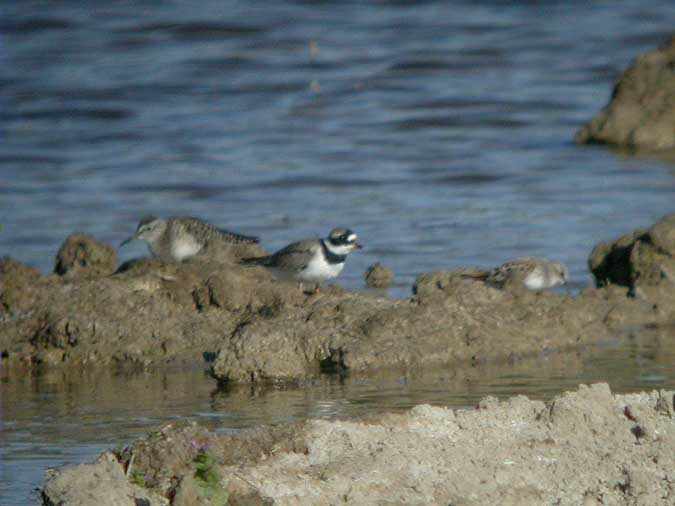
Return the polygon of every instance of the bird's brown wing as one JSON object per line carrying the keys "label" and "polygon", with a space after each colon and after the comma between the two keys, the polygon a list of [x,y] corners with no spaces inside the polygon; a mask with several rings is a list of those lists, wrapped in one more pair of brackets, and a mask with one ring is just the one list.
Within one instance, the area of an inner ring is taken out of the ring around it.
{"label": "bird's brown wing", "polygon": [[300,270],[305,268],[309,263],[320,246],[316,240],[309,239],[293,243],[278,251],[273,254],[267,264],[269,266],[279,268],[285,270]]}
{"label": "bird's brown wing", "polygon": [[484,270],[471,270],[473,271],[463,272],[459,275],[464,278],[476,279],[483,280],[487,279],[490,275],[490,271]]}
{"label": "bird's brown wing", "polygon": [[242,234],[219,228],[211,224],[192,217],[181,217],[181,222],[187,231],[198,237],[203,237],[208,240],[221,240],[228,243],[237,244],[250,244],[259,243],[259,238]]}

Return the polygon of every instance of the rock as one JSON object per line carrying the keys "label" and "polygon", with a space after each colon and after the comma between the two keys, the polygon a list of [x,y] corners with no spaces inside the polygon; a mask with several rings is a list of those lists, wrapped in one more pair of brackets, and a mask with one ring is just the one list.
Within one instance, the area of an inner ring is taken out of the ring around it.
{"label": "rock", "polygon": [[611,100],[608,105],[576,134],[575,141],[579,143],[603,143],[652,150],[661,150],[675,147],[675,36],[670,41],[656,50],[638,57],[631,67],[623,73],[613,91]]}
{"label": "rock", "polygon": [[42,499],[45,506],[67,505],[72,506],[88,506],[94,504],[101,506],[107,505],[116,506],[131,506],[143,504],[150,506],[170,505],[169,500],[129,481],[125,475],[121,465],[111,452],[104,452],[94,463],[81,465],[60,469],[49,470],[42,491]]}
{"label": "rock", "polygon": [[108,245],[102,243],[87,235],[81,234],[71,234],[62,244],[57,254],[54,273],[71,278],[85,276],[91,277],[108,275],[113,273],[117,267],[117,254],[115,249]]}
{"label": "rock", "polygon": [[[194,424],[171,424],[132,444],[119,458],[120,464],[104,454],[97,463],[66,468],[50,473],[42,495],[56,499],[98,494],[96,505],[108,506],[122,493],[135,497],[143,490],[151,500],[174,496],[184,503],[198,500],[203,490],[197,483],[196,465],[206,465],[211,472],[212,496],[219,494],[233,504],[629,504],[672,505],[672,476],[675,465],[675,426],[670,415],[674,392],[666,391],[614,396],[606,384],[597,384],[559,395],[547,404],[520,396],[501,401],[487,397],[473,409],[455,410],[421,404],[402,414],[383,414],[355,420],[314,420],[245,430],[235,435],[218,435]],[[144,489],[131,486],[120,470],[130,464],[133,476],[143,477]],[[119,489],[105,493],[112,483]]]}
{"label": "rock", "polygon": [[41,273],[36,269],[21,263],[9,257],[3,257],[0,261],[0,313],[12,311],[26,311],[34,304],[35,298],[35,294],[31,287],[35,285],[41,277]]}
{"label": "rock", "polygon": [[635,231],[625,235],[612,242],[602,242],[595,246],[590,255],[588,261],[588,265],[589,269],[595,278],[597,286],[605,286],[611,283],[628,287],[632,286],[632,276],[630,270],[630,257],[632,249],[638,239],[645,236],[646,230],[639,229]]}
{"label": "rock", "polygon": [[383,266],[378,262],[369,267],[364,274],[364,278],[367,286],[373,288],[385,289],[390,287],[394,278],[394,274],[392,270]]}
{"label": "rock", "polygon": [[[597,287],[606,286],[606,291],[612,290],[615,285],[627,287],[629,295],[641,303],[652,307],[659,320],[664,322],[675,319],[675,214],[665,216],[648,230],[639,230],[621,237],[614,242],[598,244],[589,257],[589,267],[595,278]],[[620,309],[611,309],[605,320],[611,325],[615,324],[614,318],[625,316],[625,312],[633,310],[635,305],[630,306],[622,305]]]}
{"label": "rock", "polygon": [[257,268],[223,267],[206,279],[202,286],[194,294],[199,308],[205,308],[210,306],[235,312],[247,309],[254,312],[262,312],[268,315],[278,313],[286,303],[299,304],[305,300],[300,289],[295,284],[276,283],[269,272],[263,268]]}
{"label": "rock", "polygon": [[625,235],[610,243],[601,243],[595,247],[589,258],[589,267],[595,278],[597,286],[602,286],[612,283],[631,288],[655,286],[663,284],[667,285],[666,290],[670,291],[675,283],[675,213],[666,216],[647,230],[639,230]]}
{"label": "rock", "polygon": [[467,286],[475,281],[475,276],[483,272],[483,271],[473,268],[461,268],[451,271],[444,271],[428,273],[424,273],[418,276],[413,285],[412,290],[413,294],[423,297],[430,295],[437,294],[439,290],[447,293],[451,292],[453,287]]}
{"label": "rock", "polygon": [[280,326],[278,321],[259,320],[239,328],[224,346],[219,349],[211,372],[219,381],[240,381],[247,382],[270,381],[292,381],[319,374],[319,364],[327,357],[320,354],[320,344],[317,339],[311,342],[313,325],[299,331],[290,325]]}

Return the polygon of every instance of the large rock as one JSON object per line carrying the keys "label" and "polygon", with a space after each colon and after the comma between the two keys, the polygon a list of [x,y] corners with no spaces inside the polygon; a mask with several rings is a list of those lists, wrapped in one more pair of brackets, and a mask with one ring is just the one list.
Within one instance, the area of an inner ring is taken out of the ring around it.
{"label": "large rock", "polygon": [[55,275],[47,276],[42,276],[38,270],[28,266],[8,257],[3,257],[0,261],[0,358],[3,359],[0,368],[6,370],[14,363],[31,362],[33,357],[34,349],[30,342],[30,336],[34,335],[43,324],[41,317],[45,309],[43,305],[46,295],[52,292],[62,279]]}
{"label": "large rock", "polygon": [[106,505],[115,506],[135,506],[143,504],[150,506],[170,505],[170,501],[165,497],[160,496],[137,484],[132,483],[125,474],[121,465],[112,453],[106,452],[99,457],[94,463],[75,466],[59,470],[52,470],[48,471],[45,485],[42,491],[42,499],[45,506],[88,506],[95,505],[102,506]]}
{"label": "large rock", "polygon": [[[118,463],[104,454],[106,468],[100,462],[50,472],[43,490],[49,504],[80,504],[68,500],[90,490],[103,493],[113,485],[135,498],[140,492],[130,482],[142,483],[149,497],[176,497],[208,504],[202,496],[227,498],[229,504],[323,505],[334,504],[558,504],[562,505],[627,504],[672,505],[675,462],[675,416],[672,391],[613,396],[605,383],[561,394],[547,404],[520,396],[502,402],[486,397],[472,410],[455,410],[421,404],[406,413],[378,415],[367,419],[334,421],[318,420],[246,430],[235,436],[219,435],[194,425],[170,425],[139,440],[117,455]],[[116,504],[117,491],[99,494],[96,503],[101,506]]]}
{"label": "large rock", "polygon": [[109,275],[113,273],[117,267],[117,253],[115,249],[108,245],[100,242],[90,236],[82,234],[73,234],[67,237],[57,253],[54,271],[58,275],[71,277],[86,276],[92,277]]}
{"label": "large rock", "polygon": [[577,132],[575,139],[577,143],[604,143],[651,150],[661,150],[675,147],[675,36],[670,41],[658,49],[637,58],[631,67],[623,73],[613,91],[611,101],[599,114]]}
{"label": "large rock", "polygon": [[28,310],[35,304],[35,291],[31,289],[41,279],[41,273],[36,269],[21,263],[9,257],[4,257],[0,259],[0,315],[11,312],[19,312]]}
{"label": "large rock", "polygon": [[368,267],[364,275],[366,286],[372,288],[385,289],[390,287],[394,278],[394,272],[378,262]]}
{"label": "large rock", "polygon": [[598,286],[616,284],[628,287],[634,292],[639,291],[652,294],[654,300],[661,297],[672,298],[675,287],[675,213],[664,217],[646,231],[641,229],[625,235],[612,242],[597,244],[589,258],[589,267],[595,278]]}

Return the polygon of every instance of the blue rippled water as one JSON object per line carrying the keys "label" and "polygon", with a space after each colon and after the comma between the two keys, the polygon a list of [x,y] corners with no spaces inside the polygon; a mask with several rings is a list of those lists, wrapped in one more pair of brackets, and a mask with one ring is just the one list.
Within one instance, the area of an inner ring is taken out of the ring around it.
{"label": "blue rippled water", "polygon": [[[650,159],[627,158],[600,147],[578,147],[570,141],[576,129],[606,103],[614,80],[636,55],[661,43],[672,29],[675,14],[669,1],[619,2],[423,2],[412,6],[404,2],[265,2],[265,6],[215,0],[198,2],[88,2],[5,2],[0,23],[0,223],[0,252],[49,271],[60,242],[71,232],[82,231],[115,244],[130,234],[141,214],[193,214],[230,228],[262,236],[265,247],[275,249],[294,239],[321,234],[336,225],[348,225],[358,231],[368,249],[351,259],[341,281],[350,288],[361,287],[364,268],[377,259],[395,270],[400,287],[393,294],[404,295],[419,272],[465,265],[492,265],[521,254],[549,256],[570,263],[575,285],[587,284],[586,258],[594,243],[641,226],[674,209],[675,182],[673,165]],[[142,244],[123,251],[123,258],[146,253]]]}

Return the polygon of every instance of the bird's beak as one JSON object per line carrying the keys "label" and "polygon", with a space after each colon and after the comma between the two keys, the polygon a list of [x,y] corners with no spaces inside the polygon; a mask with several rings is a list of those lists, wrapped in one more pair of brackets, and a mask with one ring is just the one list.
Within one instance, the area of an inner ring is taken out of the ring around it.
{"label": "bird's beak", "polygon": [[128,238],[122,242],[120,243],[119,248],[120,248],[131,242],[136,239],[135,235]]}
{"label": "bird's beak", "polygon": [[353,244],[354,248],[354,249],[358,250],[363,249],[363,246],[359,243],[355,243]]}

